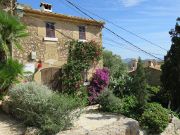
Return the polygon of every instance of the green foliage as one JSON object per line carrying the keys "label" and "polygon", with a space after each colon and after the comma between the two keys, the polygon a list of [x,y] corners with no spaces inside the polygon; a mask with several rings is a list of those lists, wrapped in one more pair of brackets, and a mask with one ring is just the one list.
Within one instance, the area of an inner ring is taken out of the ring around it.
{"label": "green foliage", "polygon": [[141,59],[139,58],[136,71],[134,76],[133,77],[133,83],[132,81],[133,90],[140,106],[144,106],[146,103],[148,99],[149,94],[148,96],[147,85],[146,80],[145,73]]}
{"label": "green foliage", "polygon": [[160,86],[153,86],[147,85],[147,90],[149,94],[149,98],[150,102],[154,102],[159,101],[159,97],[160,99],[159,95],[161,88]]}
{"label": "green foliage", "polygon": [[23,65],[18,62],[17,60],[9,59],[5,62],[7,63],[0,63],[0,91],[3,92],[7,90],[12,84],[18,82],[18,76],[21,76],[23,73]]}
{"label": "green foliage", "polygon": [[122,75],[117,78],[113,77],[110,78],[110,82],[109,87],[111,89],[113,89],[113,94],[114,92],[115,96],[122,98],[125,96],[128,96],[133,94],[132,91],[131,84],[132,86],[132,78],[125,74],[126,75]]}
{"label": "green foliage", "polygon": [[136,114],[136,111],[138,103],[136,97],[134,96],[127,96],[123,98],[122,99],[122,107],[123,105],[122,110],[122,114],[124,114],[126,116],[134,118]]}
{"label": "green foliage", "polygon": [[96,63],[101,59],[101,55],[102,51],[100,45],[93,41],[87,42],[83,43],[85,42],[74,41],[69,42],[69,52],[67,64],[65,64],[62,68],[62,74],[58,74],[61,75],[53,81],[57,81],[62,82],[62,87],[60,88],[53,88],[56,89],[63,90],[63,92],[70,93],[70,94],[75,92],[78,88],[79,89],[83,82],[83,75],[82,75],[85,70],[88,71],[90,67],[91,66]]}
{"label": "green foliage", "polygon": [[87,87],[83,85],[81,85],[77,93],[76,92],[76,96],[82,101],[80,101],[82,105],[83,106],[87,106],[89,102],[88,99],[88,94]]}
{"label": "green foliage", "polygon": [[72,123],[71,124],[72,120],[79,114],[76,112],[71,112],[82,105],[81,103],[81,99],[74,97],[66,95],[58,95],[57,93],[53,92],[46,87],[41,85],[35,84],[37,83],[32,83],[20,84],[12,88],[9,92],[9,96],[11,97],[11,101],[7,102],[10,106],[10,111],[14,116],[20,120],[21,120],[28,126],[33,126],[37,127],[41,130],[43,135],[55,134],[56,133],[69,127]]}
{"label": "green foliage", "polygon": [[156,103],[147,103],[144,107],[140,106],[139,105],[137,100],[135,96],[127,96],[121,99],[113,95],[112,91],[106,90],[99,96],[98,100],[101,107],[101,110],[107,112],[122,114],[128,117],[138,120],[144,129],[148,130],[149,133],[154,133],[156,134],[162,132],[167,127],[169,120],[169,115],[168,117],[169,112],[167,109],[163,108],[160,104]]}
{"label": "green foliage", "polygon": [[169,122],[168,110],[162,107],[160,104],[156,103],[148,103],[145,107],[144,113],[142,115],[141,120],[141,124],[143,127],[143,128],[148,129],[146,130],[150,132],[148,133],[158,134],[164,131],[164,130],[167,126]]}
{"label": "green foliage", "polygon": [[116,55],[114,55],[111,51],[105,50],[103,52],[103,63],[104,67],[107,67],[110,71],[110,81],[109,88],[113,90],[113,93],[117,96],[122,98],[123,97],[127,95],[130,95],[131,92],[130,91],[129,83],[131,82],[131,78],[127,75],[127,70],[126,66],[122,61],[120,56]]}
{"label": "green foliage", "polygon": [[[21,46],[19,44],[19,38],[20,38],[24,37],[28,35],[26,31],[26,27],[17,19],[17,17],[12,16],[5,12],[1,10],[0,11],[0,52],[4,52],[6,54],[3,54],[3,55],[10,56],[12,51],[12,47],[14,47],[20,49],[21,49]],[[1,56],[3,57],[5,56]]]}
{"label": "green foliage", "polygon": [[107,89],[106,90],[102,92],[98,98],[98,101],[101,106],[102,111],[111,112],[117,113],[121,110],[122,104],[120,99],[115,96],[114,96],[113,92]]}
{"label": "green foliage", "polygon": [[101,105],[101,109],[104,111],[116,113],[122,114],[129,117],[133,117],[134,118],[136,112],[135,110],[137,106],[137,99],[133,96],[128,96],[121,99],[115,96],[112,91],[108,90],[106,90],[99,96],[98,100],[100,105]]}
{"label": "green foliage", "polygon": [[[175,27],[175,30],[172,30],[169,32],[172,38],[172,44],[170,49],[167,54],[164,58],[164,63],[161,68],[162,70],[162,74],[161,79],[163,90],[164,90],[163,93],[166,93],[167,96],[170,101],[171,101],[172,105],[171,107],[175,110],[176,109],[180,108],[180,96],[179,98],[180,92],[180,25],[177,23]],[[178,19],[177,20],[178,22]]]}
{"label": "green foliage", "polygon": [[105,50],[103,52],[103,66],[108,68],[110,71],[111,76],[117,78],[120,76],[121,76],[126,73],[126,66],[122,61],[120,56],[116,55],[114,55],[111,51]]}

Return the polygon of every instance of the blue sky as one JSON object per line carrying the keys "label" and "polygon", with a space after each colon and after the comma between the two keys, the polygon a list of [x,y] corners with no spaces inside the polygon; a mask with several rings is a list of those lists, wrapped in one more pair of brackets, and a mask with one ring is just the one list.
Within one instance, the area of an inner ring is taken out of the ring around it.
{"label": "blue sky", "polygon": [[[180,0],[70,0],[73,2],[85,8],[90,11],[95,13],[129,30],[159,45],[164,48],[169,49],[171,44],[171,39],[168,33],[171,28],[173,28],[176,22],[176,18],[180,15]],[[103,45],[106,49],[110,50],[119,55],[123,58],[132,58],[142,57],[143,59],[152,58],[152,57],[145,54],[132,47],[113,35],[107,31],[103,29]],[[27,4],[32,6],[34,8],[38,10],[40,2],[47,2],[53,4],[53,11],[59,13],[85,17],[85,16],[78,12],[70,6],[66,5],[64,0],[18,0],[19,3]],[[156,54],[159,54],[155,56],[162,58],[167,52],[146,42],[136,37],[135,37],[128,33],[106,22],[106,26],[110,28],[114,31],[139,47],[147,51]],[[120,44],[116,44],[109,40],[114,40]],[[97,17],[93,17],[97,19]]]}

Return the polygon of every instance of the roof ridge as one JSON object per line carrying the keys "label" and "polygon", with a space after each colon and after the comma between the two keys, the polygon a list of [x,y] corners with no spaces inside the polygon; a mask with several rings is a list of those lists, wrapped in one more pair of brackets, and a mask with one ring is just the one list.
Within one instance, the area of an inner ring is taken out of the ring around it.
{"label": "roof ridge", "polygon": [[100,21],[96,20],[98,21],[90,19],[77,16],[68,15],[59,13],[51,12],[42,11],[37,9],[33,9],[25,8],[22,10],[26,12],[31,12],[44,14],[55,15],[60,17],[64,17],[68,19],[68,18],[71,19],[76,19],[80,21],[87,21],[101,25],[104,25],[106,23],[104,21]]}

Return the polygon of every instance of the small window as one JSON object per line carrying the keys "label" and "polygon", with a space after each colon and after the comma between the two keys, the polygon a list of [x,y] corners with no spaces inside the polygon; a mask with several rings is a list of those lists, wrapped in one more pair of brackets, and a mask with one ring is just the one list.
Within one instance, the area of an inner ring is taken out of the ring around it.
{"label": "small window", "polygon": [[54,23],[47,22],[46,25],[46,37],[56,38],[55,37],[55,28]]}
{"label": "small window", "polygon": [[87,40],[86,39],[86,31],[85,26],[79,26],[79,39]]}

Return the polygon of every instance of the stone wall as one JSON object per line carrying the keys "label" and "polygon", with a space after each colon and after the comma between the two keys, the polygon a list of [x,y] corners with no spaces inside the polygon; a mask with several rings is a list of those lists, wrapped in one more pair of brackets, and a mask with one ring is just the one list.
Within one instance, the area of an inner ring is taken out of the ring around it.
{"label": "stone wall", "polygon": [[15,6],[15,4],[16,0],[0,0],[0,8],[1,8],[7,12],[8,12],[12,14],[13,13],[13,9]]}
{"label": "stone wall", "polygon": [[[36,16],[29,14],[24,13],[24,15],[21,19],[22,22],[26,25],[27,25],[27,29],[29,34],[29,36],[21,40],[20,43],[22,46],[22,50],[17,50],[15,47],[13,50],[13,54],[14,58],[18,59],[21,63],[25,64],[30,63],[34,63],[35,66],[37,62],[40,59],[43,63],[43,68],[54,67],[59,67],[59,68],[67,62],[68,52],[68,46],[66,45],[67,41],[69,41],[73,39],[78,40],[79,38],[79,30],[78,26],[83,25],[87,26],[86,27],[86,35],[87,41],[95,40],[101,47],[102,45],[102,36],[101,32],[102,28],[100,26],[88,25],[83,24],[79,23],[67,22],[61,21],[55,18],[48,18],[41,16]],[[54,22],[55,24],[55,37],[59,39],[58,40],[57,42],[48,41],[44,41],[44,37],[46,37],[46,22]],[[89,79],[95,71],[96,68],[101,68],[102,66],[102,61],[98,63],[97,63],[90,68],[89,72],[89,77],[88,75]],[[32,61],[31,60],[31,52],[36,52],[37,58],[36,56],[36,60]]]}

